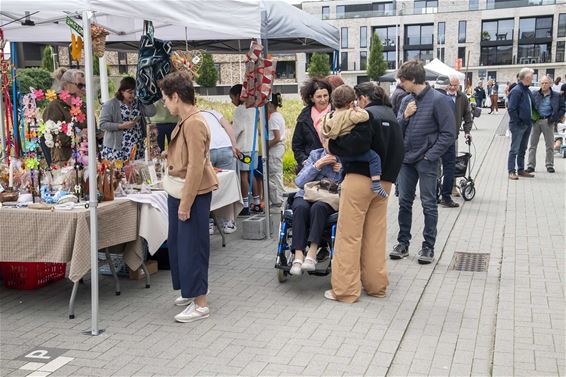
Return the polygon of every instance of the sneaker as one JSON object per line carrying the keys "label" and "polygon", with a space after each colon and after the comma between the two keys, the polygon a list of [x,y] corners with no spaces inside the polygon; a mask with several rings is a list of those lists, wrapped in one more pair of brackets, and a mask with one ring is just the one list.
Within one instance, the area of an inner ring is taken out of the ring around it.
{"label": "sneaker", "polygon": [[393,251],[389,254],[390,259],[397,260],[405,258],[409,256],[408,246],[407,246],[403,244],[399,244],[395,246]]}
{"label": "sneaker", "polygon": [[532,173],[536,170],[532,167],[528,167],[525,171],[528,173]]}
{"label": "sneaker", "polygon": [[548,173],[555,173],[555,169],[552,167],[548,167],[547,170]]}
{"label": "sneaker", "polygon": [[535,177],[534,174],[530,173],[526,171],[520,171],[519,173],[518,171],[518,176],[522,177],[533,178]]}
{"label": "sneaker", "polygon": [[519,179],[517,173],[513,172],[510,172],[509,175],[509,179],[512,180],[517,180]]}
{"label": "sneaker", "polygon": [[434,259],[434,253],[433,249],[426,246],[425,246],[419,251],[418,256],[418,263],[421,264],[430,264]]}
{"label": "sneaker", "polygon": [[202,319],[209,318],[209,307],[198,307],[193,301],[185,310],[174,317],[177,322],[186,323],[196,321]]}
{"label": "sneaker", "polygon": [[209,235],[213,235],[215,230],[214,229],[214,224],[213,222],[209,222]]}
{"label": "sneaker", "polygon": [[332,290],[330,289],[325,291],[324,296],[325,298],[333,301],[337,301],[337,299]]}
{"label": "sneaker", "polygon": [[226,222],[225,223],[223,226],[223,231],[225,234],[229,234],[233,233],[237,231],[237,227],[234,221],[232,220],[230,220]]}
{"label": "sneaker", "polygon": [[251,210],[250,211],[255,214],[259,214],[263,213],[263,209],[262,209],[261,205],[257,204],[255,204],[251,206]]}
{"label": "sneaker", "polygon": [[241,211],[238,216],[241,217],[245,217],[250,216],[250,211],[249,207],[244,207]]}
{"label": "sneaker", "polygon": [[445,200],[443,199],[438,203],[444,207],[449,208],[455,208],[459,207],[459,204],[450,199],[451,200]]}
{"label": "sneaker", "polygon": [[316,261],[312,258],[307,256],[304,260],[302,265],[301,268],[304,271],[315,271],[316,269]]}
{"label": "sneaker", "polygon": [[[175,299],[174,304],[177,306],[186,306],[193,302],[194,298],[185,298],[181,296],[179,296],[179,297]],[[209,295],[210,293],[210,289],[207,289],[207,291],[206,295]]]}

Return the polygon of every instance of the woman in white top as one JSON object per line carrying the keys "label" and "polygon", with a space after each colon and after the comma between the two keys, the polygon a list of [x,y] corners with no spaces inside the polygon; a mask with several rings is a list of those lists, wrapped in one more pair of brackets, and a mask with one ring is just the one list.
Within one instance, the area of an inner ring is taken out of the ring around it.
{"label": "woman in white top", "polygon": [[282,97],[280,93],[274,93],[271,100],[268,104],[269,120],[269,132],[268,136],[269,156],[269,191],[271,204],[274,206],[281,206],[283,199],[284,190],[283,181],[283,156],[285,152],[285,121],[281,113],[277,111],[282,105]]}
{"label": "woman in white top", "polygon": [[[210,130],[211,135],[210,148],[210,160],[214,168],[225,170],[236,170],[236,157],[240,152],[236,145],[236,141],[234,137],[234,132],[231,123],[226,120],[221,113],[214,110],[201,110],[200,113],[205,120]],[[218,221],[218,226],[222,226],[224,233],[229,234],[237,230],[233,206],[228,206],[215,211]],[[214,224],[209,222],[209,234],[214,234]]]}

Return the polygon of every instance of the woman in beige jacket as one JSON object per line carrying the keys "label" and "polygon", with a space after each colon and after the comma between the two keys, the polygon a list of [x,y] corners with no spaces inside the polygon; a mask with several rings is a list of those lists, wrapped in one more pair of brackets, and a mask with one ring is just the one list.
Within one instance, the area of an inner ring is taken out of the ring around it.
{"label": "woman in beige jacket", "polygon": [[177,71],[166,76],[159,84],[162,92],[164,105],[172,114],[178,116],[180,120],[172,133],[167,153],[167,171],[169,176],[185,179],[179,199],[169,194],[168,199],[169,227],[168,242],[173,289],[181,291],[181,296],[175,300],[175,305],[188,307],[174,318],[179,322],[190,322],[209,317],[209,310],[207,302],[210,243],[208,228],[212,191],[218,187],[218,180],[209,158],[210,132],[204,119],[196,106],[194,86],[188,76]]}

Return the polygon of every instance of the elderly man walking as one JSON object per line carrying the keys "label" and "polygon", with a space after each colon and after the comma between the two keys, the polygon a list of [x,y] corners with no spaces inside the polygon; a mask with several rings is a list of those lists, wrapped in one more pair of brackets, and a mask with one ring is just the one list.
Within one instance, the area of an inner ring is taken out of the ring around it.
{"label": "elderly man walking", "polygon": [[534,178],[533,174],[525,171],[524,167],[525,161],[525,156],[532,125],[532,111],[534,104],[534,100],[529,87],[532,84],[534,71],[529,68],[523,68],[519,73],[519,81],[509,94],[509,102],[508,113],[510,118],[509,127],[512,136],[511,145],[508,157],[508,171],[510,180],[518,180],[519,176],[523,177]]}
{"label": "elderly man walking", "polygon": [[540,82],[541,89],[533,93],[534,106],[537,111],[539,116],[532,127],[528,159],[528,167],[526,171],[529,173],[535,172],[536,162],[536,153],[541,133],[543,134],[545,143],[546,151],[545,165],[548,172],[555,173],[554,164],[554,152],[553,148],[554,140],[554,131],[555,125],[559,122],[565,111],[564,103],[561,98],[560,93],[556,92],[551,89],[552,81],[548,76],[543,76]]}

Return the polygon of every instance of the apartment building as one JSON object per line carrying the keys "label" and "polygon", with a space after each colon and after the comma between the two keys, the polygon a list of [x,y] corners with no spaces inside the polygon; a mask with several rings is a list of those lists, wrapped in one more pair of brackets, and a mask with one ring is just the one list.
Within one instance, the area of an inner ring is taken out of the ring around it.
{"label": "apartment building", "polygon": [[303,2],[302,9],[327,21],[340,30],[341,40],[339,55],[339,67],[346,82],[353,84],[367,80],[366,70],[372,34],[377,32],[383,45],[384,56],[388,63],[389,69],[393,70],[404,61],[415,58],[427,61],[438,58],[448,65],[467,73],[467,81],[475,85],[481,79],[492,78],[500,82],[512,81],[521,67],[527,66],[535,69],[536,79],[544,74],[564,77],[566,73],[565,55],[566,33],[566,0],[393,0],[334,0]]}

